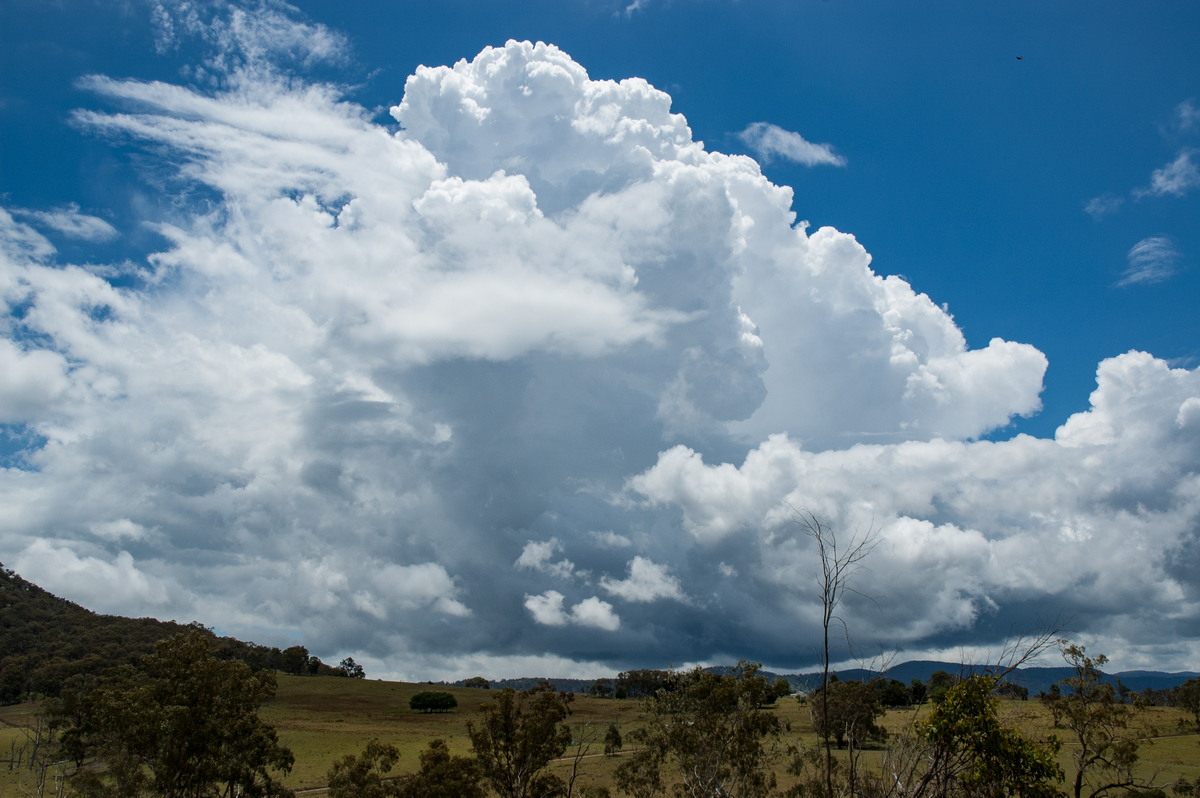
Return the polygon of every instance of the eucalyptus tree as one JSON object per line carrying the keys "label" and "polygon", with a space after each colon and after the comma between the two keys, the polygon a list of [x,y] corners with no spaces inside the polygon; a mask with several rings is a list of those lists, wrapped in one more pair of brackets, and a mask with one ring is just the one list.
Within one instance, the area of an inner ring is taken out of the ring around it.
{"label": "eucalyptus tree", "polygon": [[861,748],[867,741],[881,741],[886,739],[888,733],[877,722],[886,712],[877,692],[869,684],[859,681],[835,681],[814,692],[809,706],[814,730],[822,740],[832,739],[840,750],[849,744],[852,749]]}
{"label": "eucalyptus tree", "polygon": [[1196,732],[1200,732],[1200,679],[1190,678],[1177,689],[1176,696],[1177,705],[1193,714]]}
{"label": "eucalyptus tree", "polygon": [[482,775],[474,758],[452,755],[443,739],[433,739],[419,756],[420,766],[416,772],[398,776],[389,775],[401,756],[396,745],[371,739],[360,754],[349,754],[336,761],[326,775],[329,798],[485,798],[486,792],[482,785]]}
{"label": "eucalyptus tree", "polygon": [[979,674],[962,679],[949,688],[927,717],[901,735],[888,747],[878,779],[867,775],[864,780],[875,781],[872,789],[863,791],[882,798],[1002,798],[1010,796],[1025,798],[1059,798],[1062,794],[1058,786],[1065,776],[1056,761],[1060,743],[1054,738],[1042,741],[1028,738],[1017,728],[1003,723],[998,716],[998,700],[994,692],[999,676]]}
{"label": "eucalyptus tree", "polygon": [[467,728],[473,751],[484,779],[501,798],[551,798],[565,794],[568,786],[559,777],[544,771],[551,762],[564,754],[573,737],[570,727],[565,722],[571,713],[572,695],[555,691],[551,685],[544,682],[530,690],[519,692],[511,688],[498,691],[493,700],[480,706],[481,720],[468,722]]}
{"label": "eucalyptus tree", "polygon": [[639,748],[616,769],[617,788],[636,798],[648,798],[662,794],[666,788],[664,773],[678,774],[673,795],[700,798],[764,798],[772,793],[776,784],[772,766],[776,750],[774,744],[783,727],[775,713],[763,709],[774,697],[767,680],[758,673],[758,665],[742,662],[729,674],[716,674],[699,668],[683,673],[672,674],[666,686],[644,700],[645,724],[627,735]]}
{"label": "eucalyptus tree", "polygon": [[290,795],[280,784],[279,775],[289,772],[294,761],[291,751],[279,743],[275,730],[258,716],[258,708],[275,693],[276,683],[273,671],[254,671],[242,662],[217,659],[211,652],[211,637],[201,629],[194,629],[160,641],[138,669],[129,668],[97,683],[60,717],[51,716],[52,723],[61,723],[63,740],[69,742],[68,758],[82,764],[69,779],[75,793],[90,796],[205,798],[236,796],[259,798]]}
{"label": "eucalyptus tree", "polygon": [[1091,798],[1148,787],[1133,772],[1138,759],[1139,738],[1129,727],[1131,708],[1118,702],[1114,686],[1104,680],[1100,669],[1108,660],[1105,655],[1089,656],[1084,646],[1068,645],[1062,649],[1063,657],[1075,672],[1061,682],[1066,689],[1060,700],[1064,725],[1073,734],[1072,758],[1076,769],[1072,787],[1074,798]]}

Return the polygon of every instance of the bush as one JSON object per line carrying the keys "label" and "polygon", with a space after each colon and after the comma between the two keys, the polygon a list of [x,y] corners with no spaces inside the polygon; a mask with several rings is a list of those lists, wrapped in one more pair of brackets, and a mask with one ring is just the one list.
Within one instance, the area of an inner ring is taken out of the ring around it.
{"label": "bush", "polygon": [[429,713],[451,711],[457,707],[457,701],[453,695],[445,692],[422,692],[413,696],[409,702],[411,710]]}

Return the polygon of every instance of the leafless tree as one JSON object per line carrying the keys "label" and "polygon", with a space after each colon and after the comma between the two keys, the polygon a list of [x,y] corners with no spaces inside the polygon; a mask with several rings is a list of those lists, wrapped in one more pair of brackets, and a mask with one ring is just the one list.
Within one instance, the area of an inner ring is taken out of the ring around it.
{"label": "leafless tree", "polygon": [[595,774],[584,772],[584,760],[592,755],[592,749],[601,741],[602,733],[598,728],[589,721],[575,727],[571,744],[573,750],[566,758],[570,760],[571,764],[570,772],[566,782],[565,798],[574,798],[587,793],[587,788],[580,784],[581,780],[595,778]]}
{"label": "leafless tree", "polygon": [[[802,532],[815,542],[819,559],[820,571],[818,586],[822,607],[822,692],[827,691],[829,682],[830,652],[830,631],[835,621],[842,624],[843,630],[849,636],[844,623],[836,613],[846,592],[864,595],[850,586],[851,580],[867,557],[874,551],[879,541],[877,532],[871,527],[864,534],[857,531],[846,540],[840,541],[831,523],[808,510],[793,510],[793,520]],[[833,767],[832,740],[827,736],[824,745],[824,769],[826,798],[833,797]],[[823,711],[824,728],[829,728],[829,702],[825,701]]]}

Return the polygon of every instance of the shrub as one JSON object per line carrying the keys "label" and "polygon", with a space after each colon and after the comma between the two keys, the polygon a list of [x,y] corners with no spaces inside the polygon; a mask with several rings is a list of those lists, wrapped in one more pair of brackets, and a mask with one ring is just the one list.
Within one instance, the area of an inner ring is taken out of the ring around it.
{"label": "shrub", "polygon": [[409,702],[411,710],[429,713],[451,711],[457,707],[457,701],[452,694],[444,692],[422,692],[413,696]]}

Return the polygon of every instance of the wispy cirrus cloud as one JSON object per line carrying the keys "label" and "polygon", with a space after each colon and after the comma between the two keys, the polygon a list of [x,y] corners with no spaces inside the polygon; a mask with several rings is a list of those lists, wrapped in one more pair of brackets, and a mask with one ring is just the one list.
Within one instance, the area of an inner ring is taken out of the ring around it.
{"label": "wispy cirrus cloud", "polygon": [[829,165],[836,166],[845,166],[847,162],[845,157],[834,152],[832,145],[823,143],[819,144],[808,141],[801,135],[767,122],[754,122],[737,135],[761,160],[768,161],[780,158],[807,166]]}
{"label": "wispy cirrus cloud", "polygon": [[1124,198],[1110,193],[1106,193],[1089,200],[1084,206],[1084,210],[1094,219],[1098,220],[1116,212],[1124,205]]}
{"label": "wispy cirrus cloud", "polygon": [[110,223],[98,217],[80,212],[79,205],[72,203],[65,206],[44,211],[17,209],[12,209],[13,213],[22,218],[27,218],[39,227],[48,228],[70,238],[83,241],[100,242],[112,240],[118,236],[118,232]]}
{"label": "wispy cirrus cloud", "polygon": [[1186,133],[1200,128],[1200,109],[1193,103],[1190,98],[1177,105],[1173,115],[1173,122],[1174,126],[1178,131]]}
{"label": "wispy cirrus cloud", "polygon": [[1183,197],[1192,190],[1200,186],[1200,168],[1194,159],[1199,151],[1191,148],[1182,149],[1173,161],[1152,172],[1149,185],[1135,190],[1133,196],[1140,198],[1151,196],[1166,196]]}
{"label": "wispy cirrus cloud", "polygon": [[[1148,184],[1133,188],[1127,195],[1135,200],[1140,200],[1150,197],[1169,197],[1182,198],[1200,185],[1200,166],[1196,159],[1200,151],[1192,146],[1183,146],[1177,150],[1176,155],[1170,162],[1152,171]],[[1160,126],[1160,131],[1165,138],[1176,142],[1189,141],[1200,126],[1200,111],[1190,99],[1180,102],[1173,110],[1168,121]],[[1084,211],[1094,219],[1098,220],[1119,211],[1126,201],[1126,197],[1114,192],[1106,192],[1085,202],[1083,206]]]}
{"label": "wispy cirrus cloud", "polygon": [[1154,236],[1143,239],[1135,244],[1127,254],[1128,267],[1123,273],[1116,285],[1120,287],[1163,282],[1177,273],[1181,254],[1172,239],[1167,236]]}
{"label": "wispy cirrus cloud", "polygon": [[259,0],[253,7],[229,0],[217,0],[204,6],[184,0],[153,0],[150,11],[155,33],[155,48],[160,54],[172,51],[186,38],[196,38],[212,46],[204,65],[209,71],[207,77],[219,79],[241,69],[272,69],[282,60],[308,66],[318,63],[338,63],[347,58],[350,50],[349,42],[342,34],[322,24],[315,24],[299,19],[294,8],[281,0]]}

